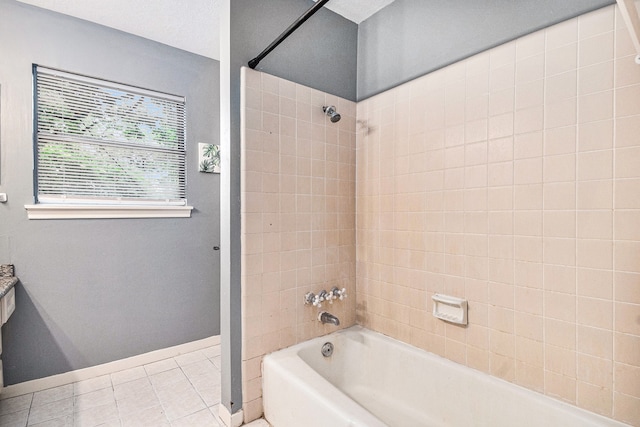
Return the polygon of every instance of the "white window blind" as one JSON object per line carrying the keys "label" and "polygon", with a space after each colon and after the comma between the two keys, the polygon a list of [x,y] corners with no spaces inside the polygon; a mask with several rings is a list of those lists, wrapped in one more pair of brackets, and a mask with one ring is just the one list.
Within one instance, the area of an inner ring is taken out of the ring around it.
{"label": "white window blind", "polygon": [[36,173],[37,201],[41,203],[186,205],[185,152],[185,102],[184,98],[36,66],[35,73],[36,101],[35,105],[36,133]]}

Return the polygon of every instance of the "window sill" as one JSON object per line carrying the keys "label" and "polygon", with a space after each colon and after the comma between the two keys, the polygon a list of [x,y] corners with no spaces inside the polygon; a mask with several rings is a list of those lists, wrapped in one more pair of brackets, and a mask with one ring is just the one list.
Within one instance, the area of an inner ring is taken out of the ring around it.
{"label": "window sill", "polygon": [[126,206],[74,205],[35,204],[33,205],[25,205],[29,219],[105,219],[128,218],[190,218],[193,206]]}

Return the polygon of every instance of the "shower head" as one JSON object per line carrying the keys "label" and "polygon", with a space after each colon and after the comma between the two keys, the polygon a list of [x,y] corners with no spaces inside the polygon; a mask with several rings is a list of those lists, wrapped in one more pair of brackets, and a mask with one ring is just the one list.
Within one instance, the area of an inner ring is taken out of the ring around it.
{"label": "shower head", "polygon": [[341,119],[341,115],[337,112],[335,106],[323,106],[323,110],[327,116],[329,116],[332,123],[336,123],[337,122]]}

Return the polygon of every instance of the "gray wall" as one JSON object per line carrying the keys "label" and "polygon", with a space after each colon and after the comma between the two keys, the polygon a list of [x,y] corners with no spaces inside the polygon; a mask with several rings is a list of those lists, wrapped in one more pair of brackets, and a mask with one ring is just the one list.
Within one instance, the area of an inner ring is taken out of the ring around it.
{"label": "gray wall", "polygon": [[[117,31],[8,0],[0,0],[0,43],[1,139],[0,191],[8,194],[9,202],[0,206],[0,263],[14,263],[20,282],[17,286],[17,311],[2,329],[5,384],[12,384],[98,364],[219,334],[219,255],[211,249],[219,242],[219,175],[197,173],[196,142],[219,142],[219,62]],[[190,219],[38,220],[28,220],[23,205],[33,203],[32,96],[32,63],[187,96],[187,199],[195,208]]]}
{"label": "gray wall", "polygon": [[[356,96],[357,59],[356,55],[357,47],[358,25],[323,7],[265,58],[260,63],[255,69],[354,101]],[[245,65],[260,53],[290,25],[315,3],[310,0],[234,0],[232,4],[232,29],[234,36],[232,43],[232,55]]]}
{"label": "gray wall", "polygon": [[361,100],[490,48],[551,25],[601,7],[615,3],[611,0],[468,0],[449,1],[431,0],[398,0],[360,24],[358,39],[358,79],[357,98]]}

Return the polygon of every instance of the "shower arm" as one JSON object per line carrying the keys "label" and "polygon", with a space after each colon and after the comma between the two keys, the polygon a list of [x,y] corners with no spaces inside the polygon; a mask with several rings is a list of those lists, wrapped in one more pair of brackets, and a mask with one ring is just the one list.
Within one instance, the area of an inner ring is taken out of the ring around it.
{"label": "shower arm", "polygon": [[292,24],[275,40],[256,57],[248,62],[248,66],[254,70],[261,60],[265,57],[290,35],[307,20],[327,3],[330,0],[319,0]]}

